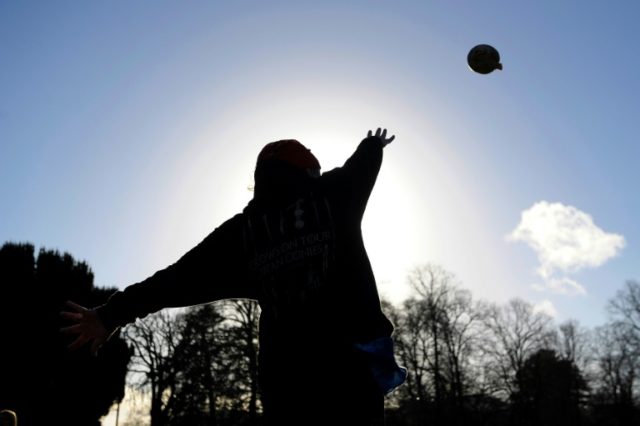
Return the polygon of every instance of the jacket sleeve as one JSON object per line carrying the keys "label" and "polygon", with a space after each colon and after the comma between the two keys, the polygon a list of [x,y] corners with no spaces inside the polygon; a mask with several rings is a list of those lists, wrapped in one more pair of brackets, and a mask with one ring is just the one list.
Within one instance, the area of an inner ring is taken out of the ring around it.
{"label": "jacket sleeve", "polygon": [[217,228],[199,244],[181,257],[178,261],[141,282],[129,286],[122,291],[115,292],[105,304],[97,308],[97,313],[108,330],[113,330],[164,308],[190,306],[228,298],[254,298],[247,271],[243,247],[241,215],[237,215]]}
{"label": "jacket sleeve", "polygon": [[362,140],[356,150],[342,167],[337,168],[323,174],[322,177],[335,191],[346,205],[361,218],[363,215],[369,198],[374,186],[382,163],[383,155],[383,147],[379,138],[372,136]]}

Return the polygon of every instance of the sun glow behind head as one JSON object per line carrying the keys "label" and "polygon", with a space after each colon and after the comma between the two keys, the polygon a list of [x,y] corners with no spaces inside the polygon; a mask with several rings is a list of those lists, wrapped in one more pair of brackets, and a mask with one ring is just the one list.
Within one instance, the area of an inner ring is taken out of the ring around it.
{"label": "sun glow behind head", "polygon": [[167,259],[171,258],[170,251],[187,248],[201,239],[216,226],[242,209],[253,195],[248,189],[253,185],[253,172],[257,155],[265,144],[277,140],[291,138],[299,140],[319,159],[323,172],[342,166],[370,130],[385,126],[397,138],[385,151],[385,158],[364,219],[364,236],[374,269],[381,282],[402,280],[407,269],[417,261],[411,255],[424,252],[415,236],[428,232],[429,218],[418,219],[415,206],[419,196],[414,192],[422,186],[410,180],[401,161],[403,151],[411,150],[415,143],[417,130],[411,126],[412,117],[405,111],[388,107],[394,103],[382,98],[384,94],[359,92],[352,89],[319,87],[311,92],[291,84],[265,91],[249,99],[240,100],[200,131],[197,138],[186,145],[183,156],[176,161],[175,181],[167,194],[167,199],[172,201],[165,214],[162,226],[167,237],[165,244]]}
{"label": "sun glow behind head", "polygon": [[[449,260],[460,256],[449,252],[454,241],[465,246],[479,246],[478,235],[463,211],[478,211],[478,204],[470,210],[466,203],[473,203],[474,197],[466,192],[464,167],[456,157],[454,145],[437,132],[446,126],[441,122],[431,123],[427,114],[410,103],[402,102],[392,91],[372,90],[365,85],[312,82],[284,81],[241,98],[219,110],[201,129],[193,129],[191,140],[182,141],[181,156],[175,160],[170,187],[166,191],[167,204],[158,210],[157,229],[163,240],[155,244],[162,249],[156,262],[158,266],[173,261],[224,221],[240,211],[252,197],[253,173],[257,156],[266,143],[282,139],[296,139],[309,148],[318,159],[324,172],[343,165],[369,131],[384,126],[397,138],[385,150],[383,165],[363,220],[363,236],[382,294],[398,302],[406,293],[405,281],[408,271],[418,264],[437,261],[458,272],[461,268]],[[450,213],[460,217],[457,224],[452,223]]]}

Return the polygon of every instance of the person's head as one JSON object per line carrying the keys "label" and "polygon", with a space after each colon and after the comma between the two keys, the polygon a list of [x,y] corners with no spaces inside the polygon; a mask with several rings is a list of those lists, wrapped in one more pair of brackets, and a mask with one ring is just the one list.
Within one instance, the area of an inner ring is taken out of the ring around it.
{"label": "person's head", "polygon": [[296,140],[286,139],[267,144],[261,151],[258,156],[254,176],[254,197],[261,198],[272,196],[276,196],[306,183],[308,179],[320,176],[320,163],[310,150]]}
{"label": "person's head", "polygon": [[17,424],[17,416],[15,412],[11,410],[5,409],[4,409],[0,411],[0,426],[16,426]]}

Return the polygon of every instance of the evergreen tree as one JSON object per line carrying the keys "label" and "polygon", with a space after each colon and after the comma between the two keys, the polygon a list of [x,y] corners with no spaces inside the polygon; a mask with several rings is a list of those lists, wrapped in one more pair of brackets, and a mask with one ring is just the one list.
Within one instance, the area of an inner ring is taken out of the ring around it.
{"label": "evergreen tree", "polygon": [[93,274],[87,263],[75,261],[71,254],[42,249],[35,259],[33,245],[6,243],[0,249],[0,334],[4,338],[0,355],[0,407],[16,411],[20,425],[64,424],[69,425],[98,425],[100,417],[106,414],[113,403],[121,400],[124,394],[125,378],[130,357],[129,347],[116,335],[105,345],[97,357],[91,356],[87,348],[73,353],[66,349],[71,340],[58,331],[66,324],[59,314],[64,308],[65,301],[70,299],[91,306],[103,303],[115,289],[100,289],[93,286]]}

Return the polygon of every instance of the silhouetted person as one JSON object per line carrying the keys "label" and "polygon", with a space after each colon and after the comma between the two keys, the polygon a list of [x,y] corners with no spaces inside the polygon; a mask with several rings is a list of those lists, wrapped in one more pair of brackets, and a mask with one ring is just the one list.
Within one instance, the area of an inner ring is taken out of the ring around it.
{"label": "silhouetted person", "polygon": [[105,305],[90,310],[69,302],[74,311],[62,315],[77,323],[62,330],[79,336],[69,347],[74,349],[90,342],[94,353],[115,329],[163,308],[188,306],[229,298],[257,299],[261,307],[259,373],[265,421],[269,424],[342,424],[359,425],[382,424],[384,419],[384,394],[400,384],[406,372],[395,363],[390,335],[394,327],[382,312],[375,280],[362,239],[361,221],[381,165],[384,147],[394,139],[379,128],[373,136],[371,130],[344,166],[320,175],[320,164],[312,152],[295,140],[282,140],[265,145],[256,163],[254,196],[243,211],[225,222],[174,264],[143,281],[114,294]]}

